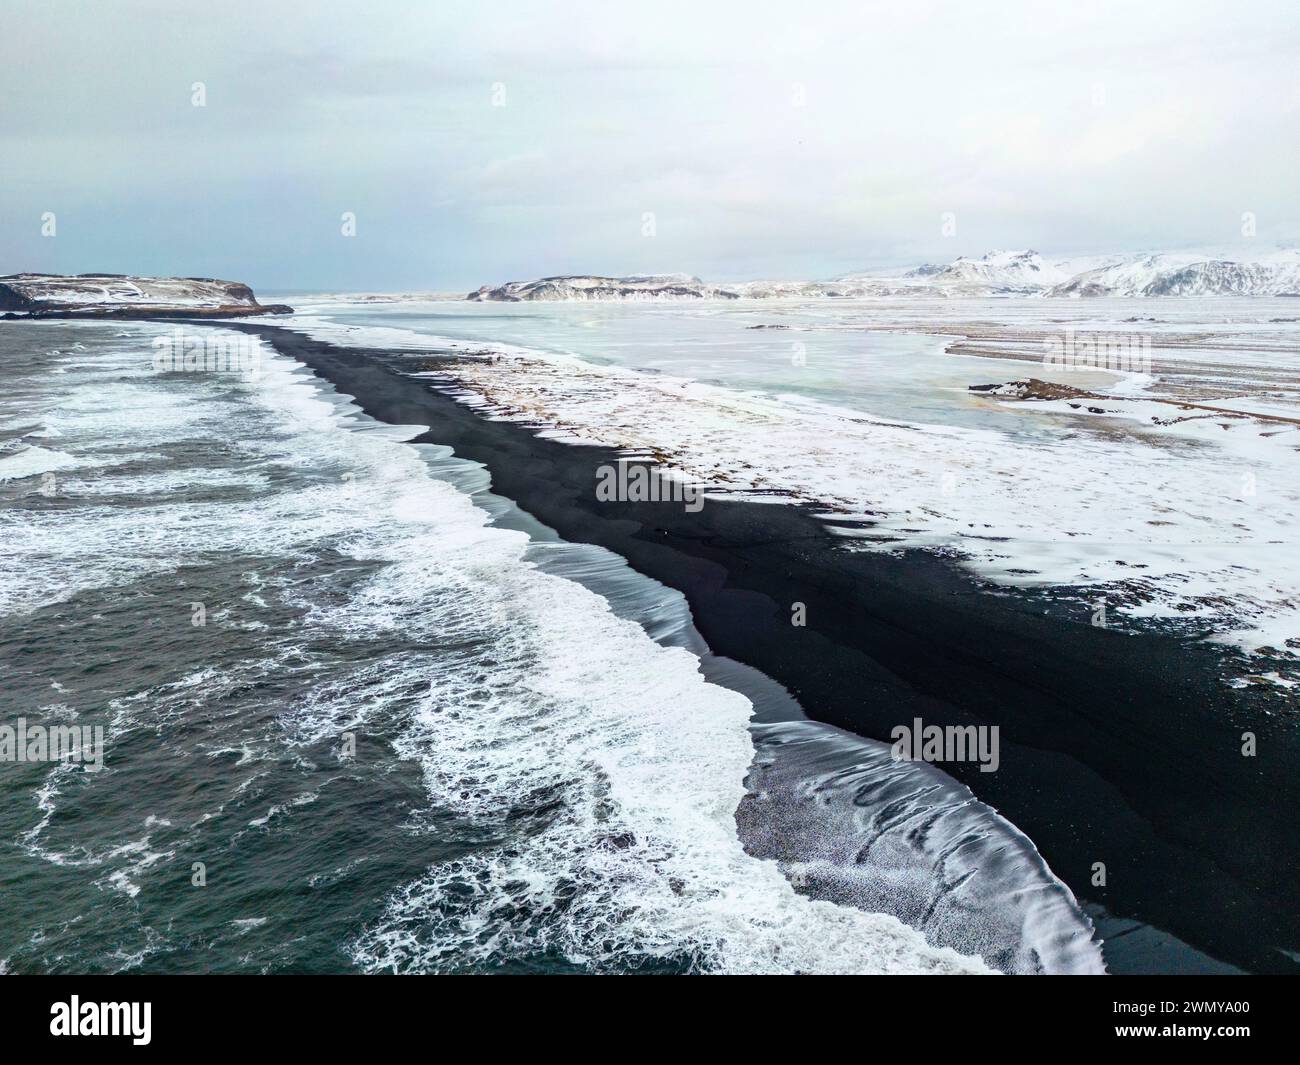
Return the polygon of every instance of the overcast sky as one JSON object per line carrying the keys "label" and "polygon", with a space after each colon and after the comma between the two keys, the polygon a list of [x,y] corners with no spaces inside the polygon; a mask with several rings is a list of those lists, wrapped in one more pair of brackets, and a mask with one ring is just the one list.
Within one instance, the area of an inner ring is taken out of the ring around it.
{"label": "overcast sky", "polygon": [[[862,268],[1023,247],[1065,253],[1240,243],[1243,212],[1255,214],[1260,248],[1300,240],[1300,5],[1294,0],[1135,2],[720,2],[322,2],[5,0],[0,38],[0,270],[210,275],[247,281],[261,289],[460,289],[547,274],[687,271],[709,278],[828,277]],[[342,236],[343,212],[356,215],[356,236]],[[54,212],[56,236],[42,237],[43,213]],[[194,106],[194,83],[202,82],[207,106]],[[955,234],[943,234],[944,212],[955,214]]]}

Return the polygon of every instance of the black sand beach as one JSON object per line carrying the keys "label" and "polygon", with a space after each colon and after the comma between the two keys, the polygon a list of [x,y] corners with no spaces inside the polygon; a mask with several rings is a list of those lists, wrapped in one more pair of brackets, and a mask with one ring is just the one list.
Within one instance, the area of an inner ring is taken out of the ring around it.
{"label": "black sand beach", "polygon": [[[899,724],[999,725],[1002,755],[998,772],[982,773],[973,761],[942,766],[1029,835],[1053,870],[1081,900],[1177,937],[1214,958],[1253,972],[1300,972],[1300,915],[1296,904],[1300,849],[1300,750],[1294,720],[1276,696],[1229,688],[1224,682],[1224,651],[1186,640],[1093,628],[1086,609],[988,586],[942,558],[915,551],[899,557],[850,552],[821,520],[796,506],[710,500],[695,514],[678,503],[598,502],[596,468],[617,461],[616,452],[541,439],[522,425],[488,420],[438,390],[437,379],[410,379],[393,368],[453,371],[458,358],[432,352],[428,359],[318,343],[282,327],[230,324],[258,335],[328,380],[378,420],[432,426],[419,440],[447,445],[487,467],[496,490],[570,540],[598,544],[626,557],[635,569],[685,594],[698,629],[715,653],[754,666],[790,689],[811,717],[881,741]],[[1116,922],[1103,928],[1110,971],[1178,971],[1189,953],[1172,943],[1127,953]],[[1241,755],[1244,731],[1257,735],[1257,757]],[[806,606],[806,626],[791,626],[791,603]],[[1105,863],[1106,886],[1094,886],[1095,863]]]}

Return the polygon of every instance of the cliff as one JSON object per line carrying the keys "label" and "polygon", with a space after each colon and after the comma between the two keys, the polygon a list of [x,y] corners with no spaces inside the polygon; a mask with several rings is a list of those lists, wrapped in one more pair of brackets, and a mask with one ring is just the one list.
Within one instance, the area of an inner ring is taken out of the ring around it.
{"label": "cliff", "polygon": [[0,276],[0,311],[8,318],[120,317],[125,318],[217,318],[293,313],[287,305],[261,305],[250,288],[242,283],[206,278],[149,278],[109,274],[55,275],[23,273]]}

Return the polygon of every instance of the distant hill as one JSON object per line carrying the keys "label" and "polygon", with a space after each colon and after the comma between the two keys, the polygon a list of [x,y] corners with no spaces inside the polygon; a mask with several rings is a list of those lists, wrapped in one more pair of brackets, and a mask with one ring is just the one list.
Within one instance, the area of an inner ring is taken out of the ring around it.
{"label": "distant hill", "polygon": [[56,275],[24,273],[0,276],[0,312],[7,312],[6,317],[48,318],[55,317],[207,317],[211,318],[290,313],[293,309],[284,305],[261,305],[250,287],[242,283],[206,278],[150,278],[108,274]]}
{"label": "distant hill", "polygon": [[484,286],[466,297],[473,301],[629,300],[646,300],[682,298],[736,298],[736,294],[722,287],[707,285],[699,279],[685,274],[665,274],[661,275],[635,275],[624,277],[609,277],[582,275],[548,277],[526,282],[510,282],[497,287]]}
{"label": "distant hill", "polygon": [[1082,297],[1229,296],[1300,296],[1300,250],[1278,251],[1248,259],[1194,253],[1121,255],[1050,261],[1033,250],[994,251],[978,258],[960,257],[947,264],[925,264],[905,271],[851,274],[827,281],[772,280],[713,284],[687,274],[639,275],[624,277],[570,275],[481,287],[466,298],[475,301],[619,301],[804,297],[926,297],[949,298],[1011,296]]}

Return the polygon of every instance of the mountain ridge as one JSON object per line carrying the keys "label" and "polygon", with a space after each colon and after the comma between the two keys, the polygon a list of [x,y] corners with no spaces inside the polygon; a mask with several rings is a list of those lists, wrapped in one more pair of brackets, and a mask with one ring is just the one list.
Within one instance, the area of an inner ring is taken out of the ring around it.
{"label": "mountain ridge", "polygon": [[1258,258],[1231,258],[1210,253],[1155,253],[1048,259],[1031,249],[989,252],[980,257],[960,256],[948,263],[926,263],[907,270],[853,273],[829,280],[781,280],[711,283],[689,274],[595,275],[561,275],[482,287],[465,297],[472,301],[622,301],[804,297],[943,297],[1042,296],[1050,298],[1248,296],[1300,296],[1300,249],[1275,250]]}

